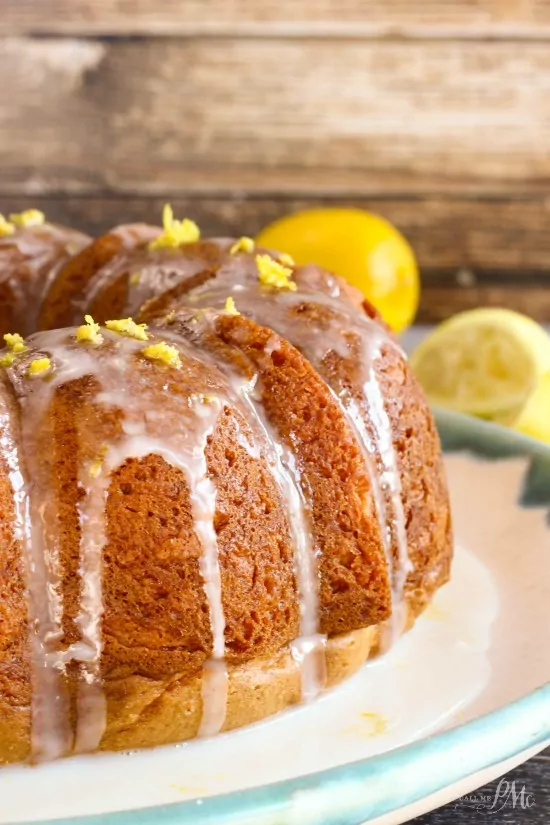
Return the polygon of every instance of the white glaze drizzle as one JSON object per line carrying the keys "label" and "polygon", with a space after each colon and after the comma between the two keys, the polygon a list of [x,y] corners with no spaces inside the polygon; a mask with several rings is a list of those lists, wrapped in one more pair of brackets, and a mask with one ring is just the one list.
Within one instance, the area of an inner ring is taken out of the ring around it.
{"label": "white glaze drizzle", "polygon": [[[295,272],[300,291],[265,290],[258,283],[256,265],[253,256],[240,256],[240,280],[235,284],[237,264],[232,259],[221,267],[216,278],[193,290],[182,302],[194,306],[223,307],[228,294],[234,293],[237,307],[242,313],[275,330],[300,350],[326,382],[352,429],[362,453],[370,482],[384,550],[389,570],[392,601],[392,616],[381,627],[379,650],[387,650],[399,636],[404,628],[407,611],[404,596],[405,581],[412,568],[409,555],[399,470],[392,435],[392,430],[375,368],[376,361],[382,356],[382,346],[395,348],[405,357],[398,345],[380,325],[361,312],[349,297],[345,301],[338,279],[313,266],[304,267]],[[351,332],[361,344],[361,362],[355,366],[361,370],[363,395],[370,413],[372,436],[366,426],[364,413],[350,391],[324,368],[324,359],[331,352],[346,360],[350,359],[350,345],[347,337]],[[289,310],[302,303],[327,307],[335,316],[328,328],[304,324]],[[397,552],[397,564],[394,560],[393,546]],[[319,292],[321,282],[326,292]]]}
{"label": "white glaze drizzle", "polygon": [[40,519],[36,499],[31,496],[29,469],[23,466],[24,459],[13,432],[7,405],[0,394],[0,445],[9,470],[9,477],[14,496],[14,536],[21,544],[28,591],[28,611],[33,699],[31,710],[32,756],[38,760],[54,759],[67,753],[70,746],[71,734],[66,713],[66,699],[59,689],[58,674],[47,666],[46,659],[51,646],[61,637],[60,618],[61,606],[57,584],[54,574],[58,576],[58,560],[54,553],[46,558],[43,535],[46,526]]}
{"label": "white glaze drizzle", "polygon": [[[80,610],[75,622],[81,633],[81,639],[78,645],[80,649],[73,652],[73,658],[81,663],[80,680],[78,688],[76,730],[74,748],[75,753],[84,753],[96,749],[99,745],[106,726],[106,702],[101,683],[101,672],[100,668],[102,647],[101,618],[103,611],[102,576],[102,562],[103,550],[107,543],[105,528],[105,508],[110,479],[102,465],[96,477],[88,463],[79,467],[79,487],[85,491],[85,496],[78,506],[81,533],[80,546],[81,550],[80,571],[82,586]],[[90,652],[90,658],[86,660],[86,651]]]}
{"label": "white glaze drizzle", "polygon": [[[326,684],[326,662],[325,657],[326,635],[319,633],[319,578],[318,561],[313,544],[311,523],[307,512],[308,506],[302,488],[300,473],[293,453],[278,437],[265,412],[261,397],[261,385],[258,373],[251,379],[245,380],[226,362],[221,359],[216,359],[201,350],[201,355],[224,374],[237,398],[241,399],[242,405],[234,404],[244,412],[247,420],[260,435],[265,459],[285,506],[292,544],[293,542],[300,615],[300,636],[291,643],[292,654],[300,669],[303,699],[309,700],[318,695]],[[207,327],[217,318],[217,312],[210,318],[207,312],[203,317],[203,322]],[[278,347],[275,335],[268,344],[271,353]],[[255,448],[247,450],[252,457],[259,457],[258,444]],[[181,340],[180,336],[174,335],[174,340]],[[242,433],[237,440],[242,444]],[[214,674],[213,681],[219,677]]]}
{"label": "white glaze drizzle", "polygon": [[[236,396],[243,402],[245,417],[255,428],[260,435],[268,468],[281,495],[281,499],[285,506],[291,541],[293,545],[300,614],[300,634],[291,644],[292,654],[300,669],[303,698],[307,701],[318,695],[326,685],[326,635],[319,633],[319,577],[318,560],[313,541],[311,521],[308,512],[308,505],[302,488],[301,475],[292,451],[277,435],[264,410],[260,378],[257,371],[251,379],[246,380],[230,365],[222,359],[215,359],[201,350],[201,355],[223,372]],[[268,357],[280,346],[276,335],[269,339],[265,352]],[[207,328],[217,319],[218,312],[211,313],[203,313],[201,324]],[[248,452],[255,457],[259,457],[258,446],[253,452]]]}
{"label": "white glaze drizzle", "polygon": [[[55,351],[57,370],[49,380],[17,378],[13,386],[31,380],[30,396],[22,396],[21,434],[22,450],[32,482],[26,495],[29,520],[23,539],[24,554],[27,560],[27,580],[31,635],[33,691],[31,747],[34,760],[47,761],[69,754],[73,745],[73,735],[69,725],[68,702],[62,679],[69,661],[86,662],[89,669],[93,668],[100,648],[88,645],[94,634],[84,626],[88,603],[95,586],[94,569],[90,570],[90,580],[83,573],[84,593],[84,616],[77,617],[77,623],[83,632],[83,640],[62,651],[59,647],[63,634],[63,601],[60,589],[61,573],[58,538],[54,530],[57,523],[55,502],[51,501],[48,491],[40,487],[36,488],[40,474],[33,460],[36,450],[35,435],[39,430],[56,388],[70,380],[75,380],[88,374],[95,366],[94,360],[85,352],[73,353],[70,348],[58,343],[68,335],[55,332],[42,334],[41,341],[45,350]],[[89,554],[81,541],[81,551],[88,560]],[[13,370],[7,370],[9,376],[14,378]],[[93,687],[86,694],[91,695]]]}
{"label": "white glaze drizzle", "polygon": [[319,633],[319,576],[318,563],[313,544],[311,524],[307,514],[307,504],[302,488],[300,472],[293,453],[277,436],[266,415],[261,402],[260,386],[257,375],[255,380],[241,384],[241,395],[247,406],[250,414],[265,435],[265,442],[268,448],[266,456],[269,468],[286,505],[287,517],[294,549],[295,567],[298,589],[300,617],[300,636],[291,642],[292,655],[300,668],[303,698],[307,701],[316,697],[326,685],[326,663],[325,658],[326,636]]}

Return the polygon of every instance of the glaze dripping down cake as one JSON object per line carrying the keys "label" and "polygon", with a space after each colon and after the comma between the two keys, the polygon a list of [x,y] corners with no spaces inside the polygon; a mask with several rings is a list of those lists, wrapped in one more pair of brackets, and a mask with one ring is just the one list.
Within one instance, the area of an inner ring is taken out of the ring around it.
{"label": "glaze dripping down cake", "polygon": [[163,229],[144,225],[121,226],[94,241],[39,219],[0,223],[0,285],[10,285],[10,313],[0,316],[6,346],[0,360],[0,762],[49,759],[96,750],[125,750],[177,742],[250,724],[315,696],[354,673],[372,654],[386,650],[414,621],[449,575],[452,552],[451,523],[440,446],[430,412],[401,349],[371,306],[336,276],[314,266],[298,267],[285,255],[255,247],[251,239],[202,239],[192,221],[175,221],[167,209]]}

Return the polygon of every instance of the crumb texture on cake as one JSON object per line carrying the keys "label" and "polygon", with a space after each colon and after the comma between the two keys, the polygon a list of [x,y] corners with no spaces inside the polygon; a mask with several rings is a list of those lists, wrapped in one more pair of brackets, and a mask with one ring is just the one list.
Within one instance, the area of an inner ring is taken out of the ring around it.
{"label": "crumb texture on cake", "polygon": [[386,651],[411,624],[449,576],[452,553],[451,520],[440,446],[432,415],[400,347],[371,306],[339,278],[315,266],[297,267],[288,256],[256,247],[252,239],[202,239],[197,226],[164,213],[164,229],[143,224],[123,225],[94,240],[31,215],[0,236],[0,331],[6,342],[0,365],[0,763],[48,760],[81,752],[152,747],[241,727],[309,699],[354,673],[372,653]]}

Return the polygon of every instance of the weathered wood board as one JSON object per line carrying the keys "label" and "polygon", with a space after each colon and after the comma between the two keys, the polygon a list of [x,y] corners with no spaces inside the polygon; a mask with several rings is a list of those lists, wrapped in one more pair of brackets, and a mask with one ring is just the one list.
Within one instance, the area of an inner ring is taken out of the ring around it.
{"label": "weathered wood board", "polygon": [[7,33],[124,34],[163,34],[171,36],[207,33],[251,34],[268,37],[274,34],[299,35],[305,32],[323,36],[346,33],[358,36],[400,35],[405,36],[491,36],[540,37],[540,26],[550,27],[550,0],[430,0],[418,3],[407,0],[263,0],[133,0],[5,0],[2,4],[2,25]]}
{"label": "weathered wood board", "polygon": [[331,41],[315,40],[200,39],[154,39],[122,41],[8,39],[0,42],[0,70],[9,103],[0,104],[0,154],[3,170],[0,192],[99,191],[154,193],[160,192],[351,193],[515,192],[546,191],[550,180],[550,49],[548,43]]}

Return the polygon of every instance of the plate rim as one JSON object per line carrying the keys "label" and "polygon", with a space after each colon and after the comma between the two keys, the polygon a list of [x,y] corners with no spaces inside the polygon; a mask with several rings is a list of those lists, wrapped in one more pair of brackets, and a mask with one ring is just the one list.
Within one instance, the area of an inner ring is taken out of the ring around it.
{"label": "plate rim", "polygon": [[[550,681],[515,701],[450,730],[438,733],[379,755],[303,776],[244,790],[158,806],[43,821],[33,820],[20,825],[193,825],[320,825],[356,825],[404,808],[413,803],[550,740]],[[482,443],[497,448],[496,459],[515,454],[539,458],[550,468],[550,446],[495,424],[448,411],[436,410],[435,416],[447,453],[467,451],[483,455]]]}

